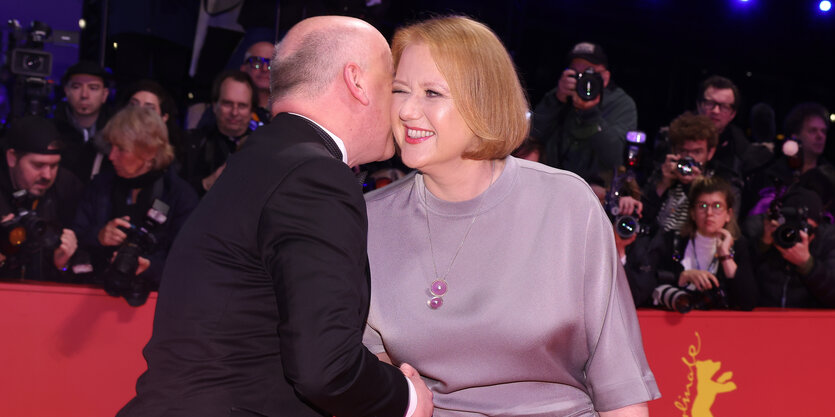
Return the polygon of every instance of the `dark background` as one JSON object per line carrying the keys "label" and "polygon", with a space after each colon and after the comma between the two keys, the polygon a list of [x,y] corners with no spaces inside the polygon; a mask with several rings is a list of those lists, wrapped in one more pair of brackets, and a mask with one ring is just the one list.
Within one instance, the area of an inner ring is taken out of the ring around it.
{"label": "dark background", "polygon": [[[698,84],[709,75],[718,74],[732,79],[742,90],[742,103],[735,122],[743,128],[748,128],[748,109],[757,102],[769,103],[776,110],[778,131],[787,112],[794,105],[803,101],[819,101],[831,110],[835,105],[832,76],[835,72],[832,44],[835,40],[835,12],[824,14],[818,10],[818,0],[706,0],[696,1],[666,0],[625,0],[617,1],[583,0],[544,1],[529,0],[486,1],[464,0],[385,0],[379,5],[364,11],[364,0],[319,0],[315,1],[282,1],[281,32],[307,14],[331,13],[361,15],[374,24],[388,37],[398,25],[438,14],[466,14],[488,24],[501,38],[513,56],[533,107],[556,82],[565,64],[564,56],[576,42],[589,41],[600,43],[608,54],[614,81],[636,100],[640,129],[653,133],[683,111],[693,108]],[[53,77],[56,81],[76,56],[98,57],[101,39],[95,32],[98,28],[103,0],[38,0],[31,2],[3,5],[0,15],[3,21],[14,16],[26,24],[33,19],[42,20],[57,29],[78,30],[77,21],[83,14],[89,25],[82,33],[82,44],[76,48],[48,46],[56,55]],[[152,4],[196,4],[196,0],[132,0]],[[111,8],[118,8],[121,0],[110,0]],[[831,139],[827,154],[832,155],[833,147]]]}

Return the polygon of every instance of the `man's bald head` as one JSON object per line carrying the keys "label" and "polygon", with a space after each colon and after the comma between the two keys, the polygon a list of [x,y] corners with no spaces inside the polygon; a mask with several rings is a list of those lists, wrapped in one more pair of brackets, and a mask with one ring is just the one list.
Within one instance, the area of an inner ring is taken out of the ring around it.
{"label": "man's bald head", "polygon": [[366,69],[370,60],[389,53],[388,45],[385,39],[373,26],[359,19],[342,16],[318,16],[303,20],[294,26],[276,47],[271,67],[271,103],[291,96],[308,99],[317,97],[340,75],[347,62],[353,62]]}

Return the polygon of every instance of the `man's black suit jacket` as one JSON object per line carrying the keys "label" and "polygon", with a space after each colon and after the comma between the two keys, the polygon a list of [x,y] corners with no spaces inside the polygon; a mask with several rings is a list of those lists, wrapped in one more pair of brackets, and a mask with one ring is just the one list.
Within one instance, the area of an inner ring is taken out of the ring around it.
{"label": "man's black suit jacket", "polygon": [[403,416],[408,402],[408,386],[400,371],[379,361],[360,344],[367,314],[370,285],[366,248],[367,228],[366,210],[360,187],[329,136],[309,121],[290,114],[279,114],[272,123],[258,129],[238,153],[232,156],[225,171],[182,228],[170,252],[161,283],[152,337],[144,352],[149,370],[137,382],[137,395],[118,416],[236,416],[253,415],[278,416]]}

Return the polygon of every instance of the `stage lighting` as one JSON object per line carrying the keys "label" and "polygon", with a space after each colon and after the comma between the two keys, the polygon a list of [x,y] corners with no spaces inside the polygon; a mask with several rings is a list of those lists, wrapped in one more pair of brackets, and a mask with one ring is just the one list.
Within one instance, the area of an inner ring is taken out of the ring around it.
{"label": "stage lighting", "polygon": [[819,3],[819,9],[824,12],[828,12],[831,8],[831,2],[827,0],[824,0]]}

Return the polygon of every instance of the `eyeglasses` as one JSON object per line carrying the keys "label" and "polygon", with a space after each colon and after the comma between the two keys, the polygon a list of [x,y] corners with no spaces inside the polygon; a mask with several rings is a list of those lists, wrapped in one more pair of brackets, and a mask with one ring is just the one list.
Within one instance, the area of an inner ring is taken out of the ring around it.
{"label": "eyeglasses", "polygon": [[695,207],[697,211],[706,213],[712,211],[718,213],[723,213],[725,210],[725,206],[721,203],[716,202],[714,203],[701,202],[697,202]]}
{"label": "eyeglasses", "polygon": [[244,61],[249,64],[250,68],[257,70],[270,70],[270,60],[267,58],[256,56],[251,56]]}
{"label": "eyeglasses", "polygon": [[733,109],[733,105],[726,103],[721,103],[708,99],[702,99],[699,104],[707,111],[713,110],[717,105],[721,113],[730,113]]}

